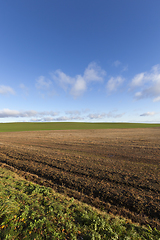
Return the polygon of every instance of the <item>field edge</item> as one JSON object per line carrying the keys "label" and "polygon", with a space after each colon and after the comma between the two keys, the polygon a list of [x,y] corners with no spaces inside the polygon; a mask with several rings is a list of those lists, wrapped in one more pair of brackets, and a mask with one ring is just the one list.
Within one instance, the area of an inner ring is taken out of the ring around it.
{"label": "field edge", "polygon": [[88,129],[89,130],[96,129],[120,129],[139,128],[160,128],[160,124],[152,123],[124,123],[120,122],[114,123],[109,122],[105,123],[98,123],[78,122],[37,122],[39,123],[31,122],[17,122],[13,123],[0,123],[0,132],[8,132],[27,131],[33,131],[52,130],[83,130]]}

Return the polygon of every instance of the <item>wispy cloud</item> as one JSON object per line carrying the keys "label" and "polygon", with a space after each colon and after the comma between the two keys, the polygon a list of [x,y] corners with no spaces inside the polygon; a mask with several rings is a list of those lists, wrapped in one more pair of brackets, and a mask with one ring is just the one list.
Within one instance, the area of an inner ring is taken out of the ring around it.
{"label": "wispy cloud", "polygon": [[75,79],[69,76],[64,73],[59,69],[57,70],[53,73],[51,73],[51,75],[54,81],[56,81],[66,92],[68,88],[68,86],[69,86],[74,84],[75,80]]}
{"label": "wispy cloud", "polygon": [[35,85],[38,91],[39,91],[39,95],[44,99],[47,95],[47,97],[52,97],[58,94],[56,92],[53,88],[53,84],[51,80],[46,78],[45,76],[41,76],[36,80],[36,84]]}
{"label": "wispy cloud", "polygon": [[114,111],[111,111],[107,113],[100,113],[102,114],[98,113],[90,114],[87,116],[89,119],[97,119],[98,120],[106,118],[120,118],[124,115],[126,114],[124,113],[117,113],[116,114],[117,110],[112,110]]}
{"label": "wispy cloud", "polygon": [[70,111],[66,111],[64,112],[68,115],[80,115],[81,113],[81,112],[77,110],[74,110]]}
{"label": "wispy cloud", "polygon": [[15,95],[15,90],[14,92],[13,88],[9,87],[10,86],[0,85],[0,94],[5,95],[10,94]]}
{"label": "wispy cloud", "polygon": [[40,76],[36,81],[36,87],[37,89],[41,89],[46,90],[44,89],[49,89],[49,87],[50,87],[52,83],[51,80],[47,79],[43,76]]}
{"label": "wispy cloud", "polygon": [[144,113],[139,116],[153,116],[157,113],[153,112],[146,112],[148,113]]}
{"label": "wispy cloud", "polygon": [[44,111],[40,112],[37,112],[37,116],[38,115],[46,116],[45,115],[55,116],[59,115],[59,112],[49,111]]}
{"label": "wispy cloud", "polygon": [[117,60],[113,62],[112,66],[113,66],[119,69],[118,67],[120,67],[121,71],[120,70],[121,73],[127,71],[128,71],[128,65],[125,64],[125,65],[121,62],[118,60]]}
{"label": "wispy cloud", "polygon": [[30,117],[43,116],[49,116],[47,115],[53,116],[57,116],[58,114],[58,112],[48,111],[38,112],[33,110],[25,111],[21,111],[6,109],[2,109],[4,110],[0,110],[0,118],[7,118],[11,117],[18,118],[26,118]]}
{"label": "wispy cloud", "polygon": [[41,121],[46,122],[50,122],[55,121],[55,118],[51,117],[43,117],[45,118],[41,119]]}
{"label": "wispy cloud", "polygon": [[114,110],[109,112],[105,115],[109,118],[121,118],[124,114],[125,116],[125,112],[121,113],[117,113],[119,114],[115,113],[118,111],[116,110]]}
{"label": "wispy cloud", "polygon": [[106,85],[107,92],[110,93],[117,90],[119,86],[123,83],[125,79],[123,77],[119,76],[117,77],[111,77],[108,81]]}
{"label": "wispy cloud", "polygon": [[22,82],[19,86],[22,90],[25,95],[27,96],[29,91],[29,90]]}
{"label": "wispy cloud", "polygon": [[156,65],[154,66],[153,66],[150,72],[143,72],[138,74],[132,79],[131,84],[130,83],[131,89],[129,90],[133,90],[133,88],[139,88],[139,92],[138,90],[135,94],[135,98],[138,100],[144,98],[153,98],[153,102],[160,101],[160,65]]}
{"label": "wispy cloud", "polygon": [[142,73],[140,73],[136,75],[135,76],[132,80],[131,85],[130,83],[131,88],[140,87],[138,86],[143,86],[146,81],[145,74],[143,71]]}
{"label": "wispy cloud", "polygon": [[116,68],[117,67],[122,63],[118,60],[117,60],[116,61],[115,60],[113,64]]}
{"label": "wispy cloud", "polygon": [[160,96],[155,98],[154,97],[153,102],[156,102],[160,101]]}
{"label": "wispy cloud", "polygon": [[83,117],[77,116],[70,117],[64,116],[60,116],[62,117],[55,118],[55,121],[78,121],[76,120],[80,121],[83,121],[85,119]]}
{"label": "wispy cloud", "polygon": [[128,71],[128,65],[127,65],[123,67],[121,71],[122,72]]}
{"label": "wispy cloud", "polygon": [[106,113],[99,114],[97,113],[95,114],[89,114],[87,117],[90,119],[103,119],[106,115]]}
{"label": "wispy cloud", "polygon": [[86,82],[103,82],[104,78],[106,75],[106,71],[105,71],[99,66],[94,62],[93,62],[91,63],[90,63],[86,69],[85,69],[83,77]]}
{"label": "wispy cloud", "polygon": [[104,78],[104,77],[106,74],[107,73],[103,70],[102,70],[100,66],[98,66],[95,62],[91,62],[85,70],[83,75],[77,75],[74,77],[70,77],[60,70],[56,70],[55,72],[51,74],[53,80],[59,83],[59,84],[65,91],[69,91],[70,94],[75,98],[76,98],[84,94],[84,93],[87,89],[87,86],[92,82],[103,82]]}
{"label": "wispy cloud", "polygon": [[40,118],[33,118],[29,120],[31,121],[29,122],[42,122],[42,119]]}
{"label": "wispy cloud", "polygon": [[55,118],[51,117],[37,118],[32,118],[31,121],[34,122],[58,122],[73,121],[82,121],[85,119],[81,117],[74,117],[60,116],[62,117]]}
{"label": "wispy cloud", "polygon": [[65,122],[72,121],[85,121],[90,120],[101,121],[105,121],[105,118],[118,118],[122,117],[125,113],[117,113],[117,110],[114,110],[110,112],[106,113],[92,113],[87,115],[87,112],[84,112],[84,110],[78,111],[80,110],[70,110],[66,111],[64,115],[60,115],[60,113],[59,112],[51,111],[36,111],[34,110],[22,111],[7,109],[2,109],[4,110],[0,110],[0,119],[7,118],[16,118],[25,119],[22,121],[28,121],[26,120],[33,122],[57,122],[62,121],[60,122],[67,121]]}

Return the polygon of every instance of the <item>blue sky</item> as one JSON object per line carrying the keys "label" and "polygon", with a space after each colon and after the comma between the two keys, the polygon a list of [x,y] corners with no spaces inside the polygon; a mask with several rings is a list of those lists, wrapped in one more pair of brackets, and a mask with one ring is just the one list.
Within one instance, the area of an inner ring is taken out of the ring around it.
{"label": "blue sky", "polygon": [[160,122],[160,0],[153,0],[74,0],[8,0],[0,2],[0,117],[0,122],[39,121],[74,121],[97,122]]}

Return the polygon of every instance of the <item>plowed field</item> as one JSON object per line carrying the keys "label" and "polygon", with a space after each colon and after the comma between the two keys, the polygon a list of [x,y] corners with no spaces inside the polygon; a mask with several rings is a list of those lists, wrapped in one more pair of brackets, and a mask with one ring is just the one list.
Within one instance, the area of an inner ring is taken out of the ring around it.
{"label": "plowed field", "polygon": [[160,134],[160,128],[149,128],[147,129],[114,129],[92,130],[73,130],[22,132],[0,133],[0,165],[7,167],[31,180],[54,188],[82,201],[87,202],[110,213],[121,215],[141,224],[147,224],[160,230]]}

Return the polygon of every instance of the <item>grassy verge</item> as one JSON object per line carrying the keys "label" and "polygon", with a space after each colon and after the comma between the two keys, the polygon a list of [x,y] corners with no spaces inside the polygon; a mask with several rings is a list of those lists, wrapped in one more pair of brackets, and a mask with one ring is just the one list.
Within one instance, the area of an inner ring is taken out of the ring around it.
{"label": "grassy verge", "polygon": [[121,239],[125,240],[134,239],[160,239],[160,233],[157,229],[146,228],[132,224],[132,223],[126,220],[111,216],[97,210],[85,204],[79,202],[72,198],[70,199],[54,192],[51,188],[40,186],[22,179],[10,171],[0,167],[0,233],[1,239],[54,239],[88,240],[112,239],[112,240]]}
{"label": "grassy verge", "polygon": [[5,132],[24,131],[28,131],[47,130],[59,130],[86,129],[109,129],[137,128],[145,128],[156,127],[160,127],[160,124],[154,124],[134,123],[87,123],[67,122],[57,122],[37,123],[23,123],[19,122],[21,123],[0,123],[0,132]]}

